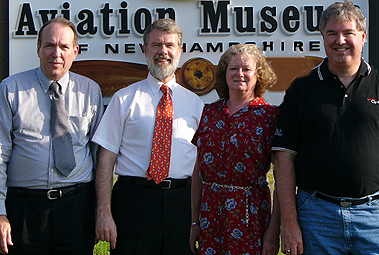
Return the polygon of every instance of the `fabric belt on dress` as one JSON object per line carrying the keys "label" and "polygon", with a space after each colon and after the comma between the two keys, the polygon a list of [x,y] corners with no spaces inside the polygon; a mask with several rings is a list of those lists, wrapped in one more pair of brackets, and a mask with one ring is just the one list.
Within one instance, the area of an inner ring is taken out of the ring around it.
{"label": "fabric belt on dress", "polygon": [[337,197],[328,195],[320,192],[316,190],[305,189],[301,189],[310,194],[316,193],[315,194],[315,196],[322,199],[332,203],[337,204],[341,206],[346,207],[354,205],[359,205],[364,203],[368,203],[375,200],[379,198],[379,194],[370,195],[360,198],[353,198]]}
{"label": "fabric belt on dress", "polygon": [[73,185],[65,187],[56,188],[50,189],[31,189],[19,187],[8,187],[8,192],[20,195],[33,197],[37,197],[46,198],[50,200],[54,200],[56,199],[65,197],[76,194],[79,191],[88,185],[90,185],[91,181],[87,183],[80,183]]}
{"label": "fabric belt on dress", "polygon": [[165,179],[157,185],[154,181],[155,180],[147,180],[147,178],[143,177],[123,176],[119,176],[118,179],[120,181],[132,184],[149,187],[161,189],[170,189],[183,187],[190,186],[191,184],[191,177],[189,177],[185,179],[174,179],[168,178],[170,179]]}
{"label": "fabric belt on dress", "polygon": [[245,187],[232,185],[220,184],[214,183],[216,182],[211,183],[203,181],[203,185],[211,186],[216,187],[220,187],[226,189],[230,189],[243,190],[246,198],[245,199],[245,217],[247,228],[249,225],[249,190],[253,189],[253,186],[247,186]]}

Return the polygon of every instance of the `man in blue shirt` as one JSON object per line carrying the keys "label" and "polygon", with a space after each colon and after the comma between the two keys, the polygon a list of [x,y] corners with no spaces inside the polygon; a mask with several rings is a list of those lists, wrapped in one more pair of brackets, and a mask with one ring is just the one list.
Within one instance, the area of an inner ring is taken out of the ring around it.
{"label": "man in blue shirt", "polygon": [[[69,20],[58,18],[46,22],[41,28],[38,36],[37,51],[41,67],[13,75],[3,80],[0,86],[0,236],[0,252],[12,254],[92,254],[95,240],[95,197],[93,181],[97,146],[91,143],[92,136],[101,118],[103,111],[102,95],[99,86],[93,81],[85,77],[69,72],[70,68],[78,53],[78,38],[75,27]],[[52,136],[55,125],[50,123],[50,119],[59,119],[65,123],[65,130],[69,138],[69,147],[63,147],[63,143],[57,143],[55,148]],[[63,156],[63,163],[67,163],[71,157],[72,166],[64,172],[58,163],[59,155]],[[55,114],[52,101],[59,94],[60,112]],[[56,85],[58,91],[51,91],[52,84]]]}

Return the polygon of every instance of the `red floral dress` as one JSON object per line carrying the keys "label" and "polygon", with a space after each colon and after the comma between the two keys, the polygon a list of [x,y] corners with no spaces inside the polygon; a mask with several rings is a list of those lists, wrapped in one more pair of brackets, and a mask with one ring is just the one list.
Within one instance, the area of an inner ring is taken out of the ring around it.
{"label": "red floral dress", "polygon": [[193,140],[198,149],[198,159],[200,172],[203,179],[202,198],[200,218],[200,225],[201,229],[199,241],[199,254],[213,255],[222,254],[250,255],[261,254],[261,238],[269,223],[271,202],[270,191],[265,177],[270,167],[270,145],[274,133],[279,110],[265,102],[263,98],[257,98],[247,106],[231,116],[224,99],[208,105],[204,109],[201,122]]}

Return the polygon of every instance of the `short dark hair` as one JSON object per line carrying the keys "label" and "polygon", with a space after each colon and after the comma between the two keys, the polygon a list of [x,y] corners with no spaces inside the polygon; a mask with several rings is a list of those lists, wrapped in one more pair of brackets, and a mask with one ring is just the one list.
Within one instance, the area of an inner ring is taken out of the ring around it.
{"label": "short dark hair", "polygon": [[349,20],[351,21],[355,20],[357,23],[357,27],[358,31],[365,32],[367,29],[366,24],[366,20],[361,11],[359,7],[355,6],[350,0],[344,0],[344,3],[340,2],[336,2],[332,4],[324,10],[320,18],[319,27],[321,34],[325,33],[324,32],[325,26],[328,21],[332,19],[339,21]]}
{"label": "short dark hair", "polygon": [[50,20],[44,23],[42,27],[40,29],[38,33],[38,40],[37,42],[40,47],[41,44],[43,30],[50,24],[53,23],[57,23],[70,27],[74,34],[74,38],[73,45],[76,47],[78,44],[78,36],[75,25],[70,21],[64,18],[60,17],[56,17],[56,18]]}
{"label": "short dark hair", "polygon": [[143,36],[143,42],[146,47],[148,45],[149,35],[152,30],[155,29],[169,33],[178,35],[178,40],[179,46],[183,46],[183,38],[181,29],[175,21],[171,19],[158,19],[147,27],[144,31]]}

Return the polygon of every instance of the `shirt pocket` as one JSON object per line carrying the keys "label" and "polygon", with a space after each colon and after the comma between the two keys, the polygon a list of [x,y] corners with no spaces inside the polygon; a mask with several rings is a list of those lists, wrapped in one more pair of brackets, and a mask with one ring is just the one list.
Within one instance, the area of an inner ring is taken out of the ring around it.
{"label": "shirt pocket", "polygon": [[220,150],[223,150],[223,145],[225,144],[221,141],[223,140],[226,133],[226,132],[225,128],[226,124],[223,120],[213,120],[215,119],[208,120],[208,116],[205,116],[205,120],[203,124],[204,125],[201,125],[197,131],[196,138],[196,143],[197,147],[205,146],[208,147],[219,147]]}
{"label": "shirt pocket", "polygon": [[91,129],[91,121],[92,117],[88,116],[71,116],[69,117],[71,132],[72,130],[72,141],[74,146],[83,146],[88,142],[89,138],[87,137]]}
{"label": "shirt pocket", "polygon": [[253,125],[249,125],[243,122],[241,122],[238,126],[238,132],[235,137],[239,150],[246,155],[252,156],[253,155],[258,153],[260,155],[264,154],[265,147],[264,130],[262,127]]}

